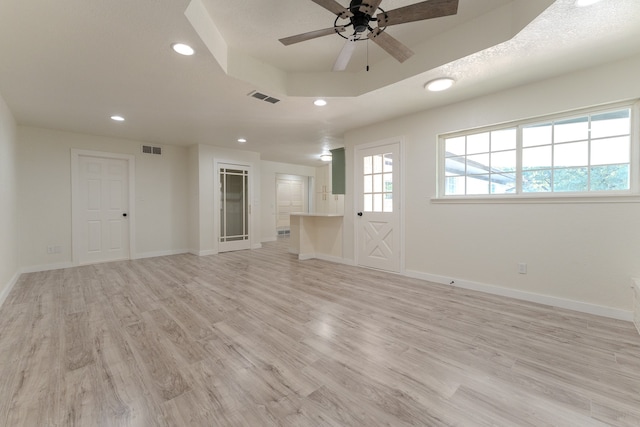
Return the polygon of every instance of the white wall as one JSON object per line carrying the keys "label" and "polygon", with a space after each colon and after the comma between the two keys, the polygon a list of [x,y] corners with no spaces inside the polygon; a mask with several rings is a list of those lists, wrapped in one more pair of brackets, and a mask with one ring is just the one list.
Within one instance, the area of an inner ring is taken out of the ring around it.
{"label": "white wall", "polygon": [[[20,239],[19,250],[20,266],[28,270],[46,269],[69,265],[72,261],[71,234],[71,149],[91,150],[135,155],[135,249],[134,258],[184,252],[188,251],[188,180],[187,167],[188,151],[185,147],[163,146],[163,156],[143,155],[140,148],[142,142],[19,126],[18,131],[18,200],[19,216],[18,227]],[[62,246],[62,252],[58,254],[47,254],[46,246]]]}
{"label": "white wall", "polygon": [[0,305],[4,301],[11,287],[18,278],[19,265],[18,258],[17,209],[17,201],[16,122],[0,93]]}
{"label": "white wall", "polygon": [[[251,243],[254,248],[259,247],[261,232],[261,204],[259,179],[261,175],[261,165],[259,153],[247,151],[236,150],[206,145],[199,145],[197,153],[199,182],[197,205],[192,207],[198,210],[198,228],[197,233],[192,233],[192,237],[197,234],[197,242],[190,242],[191,251],[195,254],[204,255],[218,253],[218,242],[216,238],[218,234],[215,229],[219,213],[217,209],[219,205],[215,202],[216,192],[215,186],[216,178],[214,173],[215,163],[219,162],[251,166],[250,190],[251,194],[251,207],[252,211],[250,228]],[[195,160],[191,157],[191,161]]]}
{"label": "white wall", "polygon": [[261,225],[262,231],[262,242],[273,241],[277,239],[276,220],[276,175],[281,174],[295,175],[309,177],[315,177],[315,167],[305,166],[267,161],[262,161],[262,168],[260,184],[262,199]]}
{"label": "white wall", "polygon": [[[498,93],[461,103],[420,113],[350,132],[346,135],[348,171],[347,176],[348,193],[353,194],[353,154],[355,145],[397,137],[405,138],[404,162],[406,207],[403,214],[406,228],[404,251],[407,273],[415,276],[496,286],[517,293],[549,296],[557,302],[568,300],[615,311],[614,315],[631,311],[631,277],[640,275],[640,203],[534,204],[435,204],[429,200],[436,194],[437,134],[537,116],[605,103],[640,97],[640,56],[627,60]],[[350,196],[347,200],[345,220],[345,258],[354,260],[353,204]],[[528,262],[528,275],[517,274],[517,262]]]}
{"label": "white wall", "polygon": [[188,148],[188,204],[189,208],[188,217],[188,234],[189,253],[198,254],[200,249],[200,236],[199,232],[200,228],[199,196],[200,192],[199,173],[199,145],[193,145]]}

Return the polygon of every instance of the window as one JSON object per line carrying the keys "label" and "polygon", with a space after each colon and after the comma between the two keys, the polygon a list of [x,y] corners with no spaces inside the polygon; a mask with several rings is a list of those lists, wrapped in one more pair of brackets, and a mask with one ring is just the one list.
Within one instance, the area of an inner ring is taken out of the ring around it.
{"label": "window", "polygon": [[393,159],[392,153],[387,153],[364,157],[364,192],[364,212],[393,212]]}
{"label": "window", "polygon": [[525,121],[509,125],[440,136],[440,167],[442,172],[439,184],[439,194],[445,196],[457,196],[528,195],[543,194],[551,196],[566,195],[574,193],[629,193],[632,189],[632,139],[632,106],[625,106],[603,110],[596,110],[542,120]]}

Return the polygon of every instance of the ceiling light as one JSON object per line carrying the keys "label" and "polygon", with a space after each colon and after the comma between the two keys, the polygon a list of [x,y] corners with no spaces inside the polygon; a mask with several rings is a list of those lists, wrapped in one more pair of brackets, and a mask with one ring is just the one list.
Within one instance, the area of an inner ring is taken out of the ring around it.
{"label": "ceiling light", "polygon": [[332,160],[332,155],[328,153],[324,153],[320,155],[320,160],[326,162],[328,162]]}
{"label": "ceiling light", "polygon": [[455,80],[451,78],[439,78],[426,83],[425,88],[426,90],[434,92],[447,90],[454,84]]}
{"label": "ceiling light", "polygon": [[576,0],[575,2],[575,6],[578,7],[584,7],[592,5],[602,0]]}
{"label": "ceiling light", "polygon": [[125,121],[125,118],[121,116],[117,115],[114,115],[110,117],[112,120],[121,122]]}
{"label": "ceiling light", "polygon": [[237,142],[242,144],[247,142],[247,139],[243,138],[239,138],[237,141]]}
{"label": "ceiling light", "polygon": [[174,51],[182,55],[189,56],[193,55],[195,52],[193,48],[188,45],[181,43],[175,43],[171,45],[171,46]]}
{"label": "ceiling light", "polygon": [[319,106],[325,106],[327,105],[327,101],[323,99],[318,99],[314,101],[314,105]]}

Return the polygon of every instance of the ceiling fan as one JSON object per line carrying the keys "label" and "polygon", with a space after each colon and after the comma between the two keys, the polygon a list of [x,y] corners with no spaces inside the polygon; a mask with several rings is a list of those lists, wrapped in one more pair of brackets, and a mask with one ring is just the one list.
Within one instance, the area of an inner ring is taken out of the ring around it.
{"label": "ceiling fan", "polygon": [[[457,13],[459,0],[428,0],[407,6],[388,11],[383,10],[380,6],[381,0],[351,0],[349,7],[345,8],[334,0],[311,0],[315,3],[323,7],[336,15],[333,27],[309,32],[280,39],[285,46],[333,34],[335,33],[347,40],[332,70],[341,71],[345,70],[355,49],[355,42],[368,39],[374,42],[401,63],[411,57],[414,53],[406,46],[384,31],[388,26],[417,21],[453,15]],[[377,22],[376,28],[372,28],[370,22]],[[347,36],[343,35],[348,30],[354,32]]]}

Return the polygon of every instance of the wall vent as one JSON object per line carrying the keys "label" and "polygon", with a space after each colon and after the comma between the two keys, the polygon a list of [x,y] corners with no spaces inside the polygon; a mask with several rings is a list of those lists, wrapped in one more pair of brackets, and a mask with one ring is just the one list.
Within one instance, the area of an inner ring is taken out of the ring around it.
{"label": "wall vent", "polygon": [[247,95],[263,101],[273,104],[280,102],[280,99],[275,98],[265,94],[259,92],[254,90]]}
{"label": "wall vent", "polygon": [[162,149],[161,147],[146,145],[142,145],[142,152],[143,154],[162,155]]}

